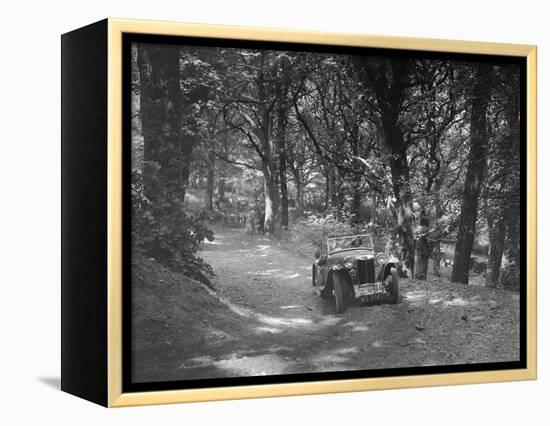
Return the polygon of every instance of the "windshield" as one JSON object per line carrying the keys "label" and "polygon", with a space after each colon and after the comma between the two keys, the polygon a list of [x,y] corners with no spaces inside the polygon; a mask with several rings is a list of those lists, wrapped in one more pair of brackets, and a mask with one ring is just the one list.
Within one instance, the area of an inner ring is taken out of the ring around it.
{"label": "windshield", "polygon": [[329,254],[339,251],[353,249],[365,249],[372,250],[374,249],[371,235],[356,235],[354,236],[348,236],[331,238],[327,239],[327,250]]}

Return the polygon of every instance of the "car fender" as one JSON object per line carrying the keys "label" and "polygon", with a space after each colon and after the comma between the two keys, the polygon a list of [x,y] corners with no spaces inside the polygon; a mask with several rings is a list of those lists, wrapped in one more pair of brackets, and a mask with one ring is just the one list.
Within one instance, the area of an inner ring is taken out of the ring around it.
{"label": "car fender", "polygon": [[399,259],[397,257],[391,256],[386,262],[386,263],[390,263],[397,264],[399,263]]}
{"label": "car fender", "polygon": [[332,275],[334,271],[339,271],[345,268],[341,265],[337,264],[334,264],[326,268],[323,268],[321,271],[322,282],[321,283],[317,283],[317,287],[322,291],[327,287],[331,290],[332,284]]}
{"label": "car fender", "polygon": [[377,281],[384,281],[389,274],[392,267],[397,268],[398,263],[398,259],[394,258],[390,258],[380,269],[378,274]]}
{"label": "car fender", "polygon": [[333,285],[332,281],[332,277],[334,272],[340,271],[346,269],[340,264],[337,263],[332,265],[328,268],[326,279],[324,281],[322,289],[320,286],[321,291],[322,290],[326,287],[330,290],[332,290],[332,285]]}
{"label": "car fender", "polygon": [[315,262],[315,263],[318,273],[316,281],[316,286],[319,290],[323,291],[327,284],[330,278],[331,268],[332,267],[326,267],[326,265],[321,265],[320,266],[318,262]]}

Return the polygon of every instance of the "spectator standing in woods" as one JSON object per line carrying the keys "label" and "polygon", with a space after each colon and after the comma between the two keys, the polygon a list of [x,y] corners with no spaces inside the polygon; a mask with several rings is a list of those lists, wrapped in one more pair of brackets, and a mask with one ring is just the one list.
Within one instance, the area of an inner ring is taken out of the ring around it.
{"label": "spectator standing in woods", "polygon": [[256,229],[256,216],[254,208],[251,207],[248,213],[246,228],[248,234],[249,233],[254,236]]}

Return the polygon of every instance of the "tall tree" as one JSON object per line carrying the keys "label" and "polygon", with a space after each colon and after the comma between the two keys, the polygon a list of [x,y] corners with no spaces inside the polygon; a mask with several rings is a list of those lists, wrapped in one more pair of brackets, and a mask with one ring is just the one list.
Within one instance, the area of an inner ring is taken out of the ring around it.
{"label": "tall tree", "polygon": [[495,135],[489,151],[489,159],[488,176],[484,191],[485,201],[484,209],[489,229],[489,248],[486,278],[486,285],[492,287],[496,286],[500,282],[501,270],[504,254],[507,250],[510,263],[519,263],[519,258],[514,256],[519,239],[519,227],[516,223],[518,215],[513,213],[520,209],[519,191],[520,181],[519,171],[520,167],[520,138],[519,73],[517,67],[511,66],[502,66],[495,70],[495,85],[494,94],[496,106],[492,115],[491,120]]}
{"label": "tall tree", "polygon": [[411,168],[413,172],[412,180],[417,183],[414,189],[416,201],[420,204],[420,219],[417,228],[415,278],[426,279],[428,272],[428,261],[433,252],[434,275],[439,276],[439,265],[441,257],[441,249],[440,240],[443,236],[441,226],[446,224],[441,219],[444,213],[442,197],[450,160],[454,160],[455,155],[445,155],[446,148],[451,147],[457,133],[456,129],[463,121],[464,104],[463,87],[456,79],[457,65],[447,61],[419,60],[414,63],[418,82],[415,108],[409,114],[414,117],[417,124],[413,131],[420,137],[412,151]]}
{"label": "tall tree", "polygon": [[144,161],[146,166],[144,172],[144,183],[146,194],[153,199],[161,192],[169,196],[184,199],[189,178],[191,155],[196,142],[200,124],[199,103],[208,96],[208,87],[203,80],[203,62],[199,60],[200,51],[188,50],[184,52],[177,46],[139,43],[137,60],[141,87],[140,94],[140,106],[142,130],[144,141]]}
{"label": "tall tree", "polygon": [[278,73],[278,83],[276,87],[277,106],[276,115],[276,119],[277,123],[276,128],[277,147],[279,164],[279,179],[281,199],[281,226],[284,230],[288,229],[289,222],[288,201],[287,168],[287,154],[286,137],[289,109],[288,94],[291,76],[290,61],[287,56],[281,56]]}
{"label": "tall tree", "polygon": [[389,152],[389,160],[393,193],[395,198],[395,213],[397,221],[397,231],[402,249],[402,255],[408,267],[414,272],[414,217],[412,209],[412,192],[410,178],[410,170],[407,155],[409,140],[405,138],[404,131],[401,120],[404,104],[407,98],[407,91],[413,83],[410,76],[412,65],[410,59],[394,58],[387,59],[367,57],[356,57],[356,66],[359,76],[363,81],[365,87],[371,87],[374,93],[379,114],[379,123],[384,139],[385,145]]}
{"label": "tall tree", "polygon": [[277,145],[273,133],[273,129],[276,118],[275,107],[278,99],[277,94],[277,70],[283,54],[263,50],[259,52],[241,51],[230,53],[237,56],[227,61],[231,63],[230,84],[227,90],[224,113],[225,119],[228,125],[243,136],[247,147],[257,154],[259,165],[244,162],[240,162],[242,166],[261,170],[264,180],[264,229],[266,233],[273,234],[275,230],[275,216],[278,210],[279,202],[279,174]]}
{"label": "tall tree", "polygon": [[493,76],[493,67],[483,63],[476,66],[472,90],[471,114],[470,125],[470,148],[468,158],[468,167],[465,180],[455,253],[451,281],[468,284],[469,276],[470,259],[474,240],[478,210],[478,201],[484,178],[486,167],[488,143],[487,124],[487,113],[490,99]]}
{"label": "tall tree", "polygon": [[[177,46],[163,46],[144,44],[139,44],[137,62],[138,60],[141,86],[140,97],[142,131],[144,139],[144,184],[145,194],[152,200],[162,191],[179,195],[179,189],[177,185],[179,170],[178,164],[175,160],[179,157],[180,146],[183,146],[184,151],[189,153],[192,147],[190,143],[184,144],[181,132],[183,99],[180,83],[179,59],[180,51]],[[154,177],[156,164],[158,164],[158,180]]]}

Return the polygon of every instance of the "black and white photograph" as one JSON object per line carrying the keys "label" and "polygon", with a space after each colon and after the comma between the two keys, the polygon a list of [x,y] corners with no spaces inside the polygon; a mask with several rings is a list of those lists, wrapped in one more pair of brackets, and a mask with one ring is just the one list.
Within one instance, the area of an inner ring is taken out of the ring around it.
{"label": "black and white photograph", "polygon": [[431,367],[501,365],[520,362],[524,253],[525,74],[522,62],[513,57],[311,45],[186,39],[161,41],[135,38],[126,44],[126,140],[131,157],[128,173],[130,233],[129,335],[130,381],[136,384],[258,377],[274,377],[337,372],[370,372]]}

